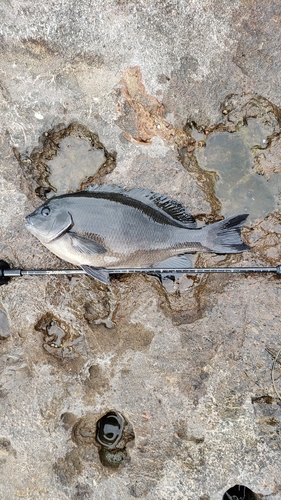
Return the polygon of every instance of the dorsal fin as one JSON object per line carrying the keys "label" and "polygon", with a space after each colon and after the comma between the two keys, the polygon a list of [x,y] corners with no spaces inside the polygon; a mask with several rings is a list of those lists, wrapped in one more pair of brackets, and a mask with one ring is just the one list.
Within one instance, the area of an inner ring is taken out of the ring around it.
{"label": "dorsal fin", "polygon": [[172,220],[176,221],[178,226],[179,225],[185,228],[195,229],[197,226],[195,219],[181,203],[168,196],[159,194],[144,188],[135,188],[128,191],[122,188],[116,186],[104,185],[99,186],[97,185],[86,188],[86,191],[95,192],[114,193],[118,193],[130,198],[137,200],[155,209],[165,213]]}

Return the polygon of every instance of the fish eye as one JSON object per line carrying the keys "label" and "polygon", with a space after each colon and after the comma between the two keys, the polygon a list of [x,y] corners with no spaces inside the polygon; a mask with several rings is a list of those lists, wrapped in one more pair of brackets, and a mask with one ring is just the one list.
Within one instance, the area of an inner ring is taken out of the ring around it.
{"label": "fish eye", "polygon": [[45,208],[44,206],[41,210],[41,215],[45,216],[46,218],[50,213],[51,211],[49,207],[47,205]]}

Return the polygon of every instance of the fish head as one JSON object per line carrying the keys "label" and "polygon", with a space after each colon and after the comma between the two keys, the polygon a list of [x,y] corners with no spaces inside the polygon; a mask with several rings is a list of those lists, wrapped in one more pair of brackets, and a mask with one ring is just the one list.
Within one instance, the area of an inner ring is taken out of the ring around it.
{"label": "fish head", "polygon": [[73,220],[71,214],[63,205],[59,199],[54,198],[47,201],[26,217],[26,228],[43,243],[49,243],[63,234],[73,226]]}

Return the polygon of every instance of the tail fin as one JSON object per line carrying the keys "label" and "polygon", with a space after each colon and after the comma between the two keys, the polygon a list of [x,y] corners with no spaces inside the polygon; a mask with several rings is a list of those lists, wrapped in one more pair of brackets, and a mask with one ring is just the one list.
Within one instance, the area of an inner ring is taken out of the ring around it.
{"label": "tail fin", "polygon": [[241,228],[245,220],[248,216],[248,214],[243,214],[234,216],[207,226],[204,229],[206,232],[205,246],[212,252],[219,253],[217,254],[238,253],[246,250],[250,248],[242,241],[241,236]]}

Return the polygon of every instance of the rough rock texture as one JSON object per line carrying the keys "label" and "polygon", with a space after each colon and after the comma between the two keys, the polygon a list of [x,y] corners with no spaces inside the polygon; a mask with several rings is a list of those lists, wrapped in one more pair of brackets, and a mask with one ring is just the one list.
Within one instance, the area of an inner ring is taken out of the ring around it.
{"label": "rough rock texture", "polygon": [[[259,499],[277,500],[281,498],[280,434],[281,430],[280,339],[280,277],[273,275],[217,275],[184,277],[163,287],[156,277],[132,275],[112,279],[111,287],[103,286],[87,277],[36,277],[16,278],[0,288],[0,464],[1,472],[0,497],[4,500],[23,498],[32,500],[101,499],[222,500],[225,492],[236,484],[248,486]],[[263,145],[251,146],[252,175],[275,180],[274,210],[249,222],[243,234],[252,249],[241,256],[196,256],[198,266],[258,265],[273,266],[280,264],[281,235],[280,138],[281,114],[280,64],[281,10],[279,2],[208,0],[201,2],[190,0],[64,0],[35,3],[30,0],[5,0],[1,2],[0,99],[0,258],[22,268],[57,268],[68,267],[25,231],[23,218],[55,190],[67,189],[66,175],[74,183],[77,164],[77,189],[92,183],[113,183],[127,188],[141,185],[181,200],[203,224],[226,216],[216,190],[219,175],[202,167],[199,154],[209,137],[220,130],[234,134],[251,119],[269,127]],[[120,468],[103,467],[95,440],[95,423],[110,410],[121,413],[133,430],[127,444],[127,454]],[[83,416],[88,433],[79,441],[73,439],[73,430]],[[82,178],[78,155],[82,155],[86,178]],[[89,172],[88,150],[92,162],[96,154],[98,161]],[[262,189],[254,195],[263,200]]]}

